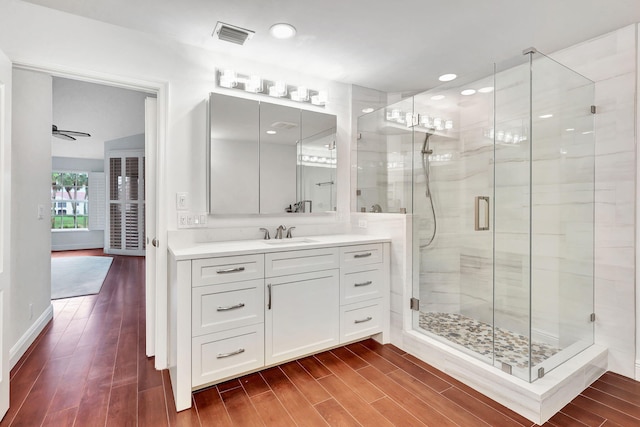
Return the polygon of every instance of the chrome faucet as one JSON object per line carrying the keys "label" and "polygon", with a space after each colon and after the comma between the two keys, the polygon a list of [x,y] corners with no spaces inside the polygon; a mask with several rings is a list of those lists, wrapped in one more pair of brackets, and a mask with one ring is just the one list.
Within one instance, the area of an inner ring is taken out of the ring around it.
{"label": "chrome faucet", "polygon": [[290,238],[294,237],[292,235],[292,230],[296,228],[295,225],[294,227],[290,227],[287,232],[286,237],[286,238]]}
{"label": "chrome faucet", "polygon": [[264,239],[267,240],[271,238],[268,229],[264,228],[263,228],[258,229],[263,232],[264,232]]}
{"label": "chrome faucet", "polygon": [[286,230],[286,227],[282,225],[280,225],[276,230],[275,239],[282,239],[283,237],[282,233]]}

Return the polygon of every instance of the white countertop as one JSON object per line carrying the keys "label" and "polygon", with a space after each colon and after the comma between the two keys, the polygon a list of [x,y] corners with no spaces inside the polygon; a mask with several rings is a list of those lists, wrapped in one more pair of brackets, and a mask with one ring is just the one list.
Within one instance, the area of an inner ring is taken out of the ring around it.
{"label": "white countertop", "polygon": [[298,250],[319,248],[331,246],[346,246],[350,245],[391,242],[389,238],[376,236],[349,234],[340,234],[338,235],[326,235],[295,237],[291,239],[249,240],[228,241],[182,244],[169,244],[169,250],[176,260],[185,260],[221,256],[231,256],[258,253],[278,252],[285,250]]}

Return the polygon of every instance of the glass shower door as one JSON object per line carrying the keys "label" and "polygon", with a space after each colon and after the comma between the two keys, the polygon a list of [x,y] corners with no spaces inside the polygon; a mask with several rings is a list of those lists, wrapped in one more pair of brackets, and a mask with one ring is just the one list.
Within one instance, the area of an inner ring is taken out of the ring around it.
{"label": "glass shower door", "polygon": [[531,61],[532,90],[532,157],[531,193],[531,381],[538,378],[584,349],[593,344],[594,324],[591,315],[594,311],[594,260],[595,152],[594,115],[592,111],[595,93],[594,82],[537,52]]}
{"label": "glass shower door", "polygon": [[[437,88],[414,97],[416,124],[413,128],[414,136],[413,236],[414,296],[419,299],[419,309],[413,312],[413,327],[488,363],[493,363],[493,263],[493,202],[494,162],[493,113],[493,74],[488,72],[490,77]],[[465,95],[464,89],[475,89],[475,95]]]}

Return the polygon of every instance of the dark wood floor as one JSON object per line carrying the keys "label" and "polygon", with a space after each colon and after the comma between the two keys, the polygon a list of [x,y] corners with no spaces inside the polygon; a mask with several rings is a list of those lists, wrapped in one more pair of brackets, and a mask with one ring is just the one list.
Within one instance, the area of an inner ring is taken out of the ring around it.
{"label": "dark wood floor", "polygon": [[[171,388],[167,371],[154,371],[153,361],[145,357],[144,278],[144,259],[139,257],[116,257],[101,292],[97,295],[54,301],[54,319],[11,372],[11,407],[0,426],[243,426],[359,426],[532,426],[531,422],[430,366],[390,345],[383,346],[370,339],[230,381],[194,394],[192,410],[176,413],[171,396]],[[612,373],[607,373],[550,420],[548,426],[640,426],[640,383]]]}

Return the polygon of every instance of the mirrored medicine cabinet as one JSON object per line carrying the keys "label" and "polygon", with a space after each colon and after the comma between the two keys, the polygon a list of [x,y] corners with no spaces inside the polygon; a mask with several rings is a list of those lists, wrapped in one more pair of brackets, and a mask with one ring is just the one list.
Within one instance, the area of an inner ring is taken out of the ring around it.
{"label": "mirrored medicine cabinet", "polygon": [[208,104],[208,117],[209,137],[207,161],[208,180],[207,191],[209,213],[223,215],[260,214],[311,213],[336,211],[336,116],[329,114],[253,100],[211,93]]}

